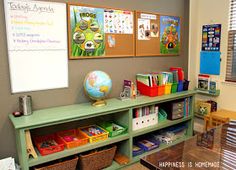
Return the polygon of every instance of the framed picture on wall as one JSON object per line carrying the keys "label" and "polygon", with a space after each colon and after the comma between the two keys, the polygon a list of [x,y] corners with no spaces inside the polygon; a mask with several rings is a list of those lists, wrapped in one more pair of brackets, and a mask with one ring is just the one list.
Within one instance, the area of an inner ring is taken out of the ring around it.
{"label": "framed picture on wall", "polygon": [[164,15],[160,16],[160,53],[163,54],[179,54],[180,50],[180,17],[174,16],[162,16]]}

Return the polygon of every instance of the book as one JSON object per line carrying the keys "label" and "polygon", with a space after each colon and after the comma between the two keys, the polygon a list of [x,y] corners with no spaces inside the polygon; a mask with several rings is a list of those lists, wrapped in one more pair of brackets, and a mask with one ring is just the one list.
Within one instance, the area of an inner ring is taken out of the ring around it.
{"label": "book", "polygon": [[199,74],[198,77],[198,89],[201,90],[205,91],[209,90],[210,76],[208,75]]}

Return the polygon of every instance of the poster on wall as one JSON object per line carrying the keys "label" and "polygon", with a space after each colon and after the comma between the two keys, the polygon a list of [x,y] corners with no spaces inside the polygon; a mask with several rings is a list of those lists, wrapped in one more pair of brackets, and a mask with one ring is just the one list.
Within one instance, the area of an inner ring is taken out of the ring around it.
{"label": "poster on wall", "polygon": [[150,32],[150,20],[148,19],[140,19],[139,17],[138,22],[138,40],[150,40],[151,33]]}
{"label": "poster on wall", "polygon": [[163,54],[179,54],[180,48],[180,18],[175,16],[160,16],[160,53]]}
{"label": "poster on wall", "polygon": [[85,55],[86,57],[93,56],[103,56],[105,53],[105,48],[104,21],[104,9],[81,6],[75,6],[71,5],[69,9],[70,9],[70,16],[69,20],[70,28],[70,49],[70,57],[71,59],[76,58],[83,58]]}
{"label": "poster on wall", "polygon": [[125,34],[133,34],[133,12],[129,11],[117,10],[110,9],[106,9],[104,12],[104,25],[105,33]]}
{"label": "poster on wall", "polygon": [[220,51],[220,47],[221,31],[221,24],[213,24],[209,25],[203,25],[202,30],[202,51]]}

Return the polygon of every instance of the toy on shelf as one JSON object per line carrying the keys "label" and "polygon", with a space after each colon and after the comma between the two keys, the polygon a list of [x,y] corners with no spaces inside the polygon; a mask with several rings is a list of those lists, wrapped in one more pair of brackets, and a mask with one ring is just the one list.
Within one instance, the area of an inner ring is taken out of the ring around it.
{"label": "toy on shelf", "polygon": [[139,96],[139,91],[138,91],[136,86],[132,81],[128,80],[124,80],[123,90],[120,94],[120,98],[121,100],[125,100],[134,99]]}

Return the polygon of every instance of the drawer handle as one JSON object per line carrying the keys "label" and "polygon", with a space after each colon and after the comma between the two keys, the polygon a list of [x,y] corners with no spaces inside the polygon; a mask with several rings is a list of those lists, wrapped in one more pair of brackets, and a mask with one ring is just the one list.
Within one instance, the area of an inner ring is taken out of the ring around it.
{"label": "drawer handle", "polygon": [[178,111],[182,111],[182,109],[178,109]]}

